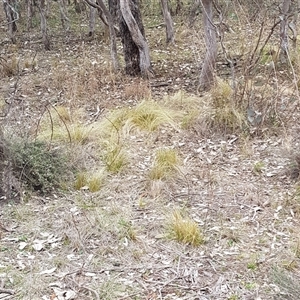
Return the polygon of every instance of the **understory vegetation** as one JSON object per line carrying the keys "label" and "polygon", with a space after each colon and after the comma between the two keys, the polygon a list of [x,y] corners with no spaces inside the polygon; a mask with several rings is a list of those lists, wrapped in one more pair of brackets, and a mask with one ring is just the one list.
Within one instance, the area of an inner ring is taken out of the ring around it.
{"label": "understory vegetation", "polygon": [[[229,7],[224,4],[228,26],[219,49],[215,84],[210,91],[203,92],[198,89],[199,65],[204,56],[202,23],[197,9],[194,22],[185,7],[174,17],[176,31],[175,44],[166,46],[162,21],[157,2],[146,1],[143,5],[146,34],[150,46],[154,75],[149,80],[127,76],[121,71],[114,74],[110,61],[109,44],[102,27],[98,24],[93,38],[87,36],[87,12],[74,13],[73,5],[69,7],[72,22],[70,31],[62,34],[56,7],[49,16],[53,49],[46,52],[40,42],[39,29],[35,27],[27,33],[25,19],[21,22],[16,45],[8,43],[5,30],[1,30],[0,75],[0,300],[3,293],[9,299],[283,299],[299,299],[300,252],[299,219],[300,214],[299,89],[299,45],[290,51],[290,61],[281,61],[278,56],[277,32],[268,37],[273,24],[270,16],[263,22],[260,13],[251,19],[242,6]],[[177,3],[171,3],[174,14]],[[229,57],[234,66],[228,63]]]}

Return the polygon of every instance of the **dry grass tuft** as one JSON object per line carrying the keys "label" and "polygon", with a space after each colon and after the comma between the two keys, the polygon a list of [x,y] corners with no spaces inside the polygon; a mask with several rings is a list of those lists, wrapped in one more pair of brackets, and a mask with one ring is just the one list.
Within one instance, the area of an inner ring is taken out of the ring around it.
{"label": "dry grass tuft", "polygon": [[175,210],[169,220],[167,228],[169,235],[170,238],[182,243],[189,244],[193,246],[198,246],[204,242],[203,234],[202,233],[197,223],[188,217],[184,217],[180,211],[176,210]]}
{"label": "dry grass tuft", "polygon": [[157,130],[160,126],[164,125],[168,125],[172,127],[177,129],[177,125],[175,120],[176,112],[158,104],[151,100],[145,100],[132,109],[125,108],[113,111],[102,123],[102,132],[104,136],[110,136],[112,132],[118,133],[118,134],[122,133],[125,135],[134,130],[140,130],[147,131],[151,132]]}
{"label": "dry grass tuft", "polygon": [[96,140],[98,136],[95,132],[102,130],[97,127],[101,124],[97,123],[92,125],[83,125],[84,118],[84,114],[82,109],[78,109],[71,112],[69,108],[62,106],[57,107],[52,107],[43,114],[38,130],[38,137],[44,140],[54,140],[65,143],[74,143],[78,144],[83,145],[92,140]]}
{"label": "dry grass tuft", "polygon": [[214,109],[214,112],[212,120],[212,125],[217,128],[225,130],[233,131],[237,129],[242,129],[246,124],[246,119],[245,114],[240,110],[243,109],[237,106],[234,100],[233,91],[229,84],[223,80],[219,79],[211,92],[212,105]]}
{"label": "dry grass tuft", "polygon": [[70,109],[64,106],[57,106],[56,105],[55,110],[61,120],[65,122],[71,122],[71,116]]}
{"label": "dry grass tuft", "polygon": [[136,241],[137,239],[136,231],[133,226],[131,222],[123,219],[121,219],[118,224],[120,229],[119,236],[120,238],[124,238],[128,239],[132,241]]}
{"label": "dry grass tuft", "polygon": [[171,177],[177,172],[180,161],[179,157],[175,149],[169,149],[165,148],[167,149],[160,149],[156,151],[155,156],[154,164],[149,173],[149,178],[152,180],[162,180],[167,179]]}
{"label": "dry grass tuft", "polygon": [[19,59],[16,57],[6,60],[4,58],[0,57],[0,78],[6,77],[10,77],[18,74],[19,70]]}
{"label": "dry grass tuft", "polygon": [[74,184],[74,188],[77,190],[84,188],[88,189],[91,192],[96,192],[100,190],[103,187],[106,176],[104,170],[99,170],[101,171],[89,172],[91,173],[83,172],[79,172],[76,177],[75,183]]}
{"label": "dry grass tuft", "polygon": [[286,199],[285,203],[284,203],[287,208],[293,212],[293,214],[300,215],[300,186],[296,186],[294,193]]}
{"label": "dry grass tuft", "polygon": [[289,167],[289,171],[290,177],[294,180],[295,180],[299,179],[300,171],[300,154],[296,154],[291,160],[291,163]]}
{"label": "dry grass tuft", "polygon": [[153,101],[143,101],[132,110],[129,114],[127,122],[129,128],[133,127],[136,128],[147,131],[154,131],[161,125],[166,124],[170,125],[176,129],[176,124],[174,120],[175,113],[169,109],[166,108],[158,104]]}
{"label": "dry grass tuft", "polygon": [[204,134],[208,131],[211,120],[213,116],[214,110],[210,102],[204,97],[199,97],[195,95],[190,95],[181,90],[173,95],[165,98],[164,101],[165,105],[177,111],[177,118],[180,123],[181,128],[186,130],[193,129],[199,133]]}
{"label": "dry grass tuft", "polygon": [[106,152],[102,157],[102,159],[105,165],[108,172],[114,173],[118,173],[127,165],[128,161],[126,153],[122,145],[118,144],[115,144],[111,142],[107,142],[106,145]]}

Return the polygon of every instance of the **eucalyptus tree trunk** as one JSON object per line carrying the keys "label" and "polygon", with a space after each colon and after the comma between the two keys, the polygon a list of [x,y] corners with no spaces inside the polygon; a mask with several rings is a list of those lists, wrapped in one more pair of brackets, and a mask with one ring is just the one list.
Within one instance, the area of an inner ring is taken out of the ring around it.
{"label": "eucalyptus tree trunk", "polygon": [[69,18],[67,16],[66,4],[65,1],[67,0],[58,0],[58,1],[60,12],[61,21],[63,29],[67,30],[67,31],[69,30],[70,22]]}
{"label": "eucalyptus tree trunk", "polygon": [[35,2],[38,8],[40,15],[40,22],[42,37],[43,43],[46,50],[50,50],[50,39],[49,39],[47,26],[46,13],[47,8],[46,5],[45,0],[40,0]]}
{"label": "eucalyptus tree trunk", "polygon": [[33,1],[35,0],[26,0],[26,4],[27,18],[27,23],[26,27],[28,32],[32,27],[32,20],[35,12],[34,7],[34,5]]}
{"label": "eucalyptus tree trunk", "polygon": [[16,43],[16,40],[15,33],[17,30],[16,21],[17,21],[19,17],[17,12],[16,9],[16,2],[13,0],[3,0],[3,5],[7,20],[8,30],[8,34],[10,38],[12,43]]}
{"label": "eucalyptus tree trunk", "polygon": [[119,26],[120,18],[119,5],[118,0],[108,0],[108,4],[110,13],[113,19],[114,24],[115,26]]}
{"label": "eucalyptus tree trunk", "polygon": [[[96,3],[95,3],[90,0],[85,0],[86,3],[93,7],[97,8],[99,13],[100,17],[104,23],[108,25],[109,29],[110,41],[110,49],[113,66],[114,70],[118,70],[119,68],[119,63],[117,55],[116,36],[115,29],[112,16],[102,0],[97,0]],[[101,14],[104,17],[102,18],[101,18]]]}
{"label": "eucalyptus tree trunk", "polygon": [[89,9],[89,36],[93,36],[94,35],[95,27],[95,21],[97,10],[95,7],[90,6]]}
{"label": "eucalyptus tree trunk", "polygon": [[283,0],[282,7],[282,14],[280,17],[281,21],[280,26],[280,58],[281,62],[285,62],[287,57],[289,48],[288,37],[288,15],[290,8],[291,4],[291,0]]}
{"label": "eucalyptus tree trunk", "polygon": [[292,36],[291,38],[292,42],[292,46],[295,51],[297,47],[297,38],[298,32],[297,28],[298,24],[298,16],[300,8],[300,0],[294,0],[296,1],[292,1],[291,10],[293,12],[293,16],[291,21],[289,23],[289,27],[292,32]]}
{"label": "eucalyptus tree trunk", "polygon": [[93,1],[94,5],[99,7],[98,8],[97,10],[94,6],[90,6],[89,17],[89,36],[93,36],[94,35],[95,27],[96,15],[98,12],[98,15],[104,25],[109,29],[109,26],[108,21],[103,11],[98,4],[96,0],[96,3],[95,0],[90,0],[88,1]]}
{"label": "eucalyptus tree trunk", "polygon": [[215,72],[217,53],[217,43],[216,32],[215,27],[213,23],[213,0],[202,0],[203,12],[203,20],[205,40],[206,52],[205,58],[203,63],[202,68],[200,75],[200,80],[199,84],[201,89],[209,89],[213,85],[215,76],[214,74]]}
{"label": "eucalyptus tree trunk", "polygon": [[126,64],[125,69],[126,73],[133,76],[141,75],[145,77],[150,77],[152,73],[149,49],[147,42],[145,38],[144,29],[142,21],[141,16],[138,0],[120,0],[120,9],[122,16],[120,19],[120,32],[122,39],[124,53],[125,63]]}
{"label": "eucalyptus tree trunk", "polygon": [[298,16],[300,9],[300,0],[296,0],[291,3],[295,6],[293,6],[292,9],[294,13],[293,18],[294,19],[290,22],[289,27],[291,30],[293,34],[292,39],[292,44],[295,51],[297,48],[297,42],[298,32],[297,28],[298,24]]}
{"label": "eucalyptus tree trunk", "polygon": [[164,18],[166,29],[166,43],[174,43],[174,28],[173,23],[170,12],[168,4],[168,0],[161,0],[162,10]]}

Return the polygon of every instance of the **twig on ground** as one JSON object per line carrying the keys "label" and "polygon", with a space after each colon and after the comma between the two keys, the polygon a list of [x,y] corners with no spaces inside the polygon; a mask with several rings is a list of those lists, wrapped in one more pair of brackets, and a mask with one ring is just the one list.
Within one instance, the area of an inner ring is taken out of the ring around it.
{"label": "twig on ground", "polygon": [[15,291],[11,289],[0,288],[0,293],[5,293],[10,295],[14,295],[15,293]]}

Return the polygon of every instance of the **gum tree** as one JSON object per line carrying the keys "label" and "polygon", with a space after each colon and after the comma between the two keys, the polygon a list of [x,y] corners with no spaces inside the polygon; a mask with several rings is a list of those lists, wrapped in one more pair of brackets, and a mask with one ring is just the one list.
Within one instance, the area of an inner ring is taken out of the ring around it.
{"label": "gum tree", "polygon": [[166,43],[174,43],[174,28],[173,23],[170,12],[168,2],[168,0],[161,0],[162,11],[163,13],[166,29]]}
{"label": "gum tree", "polygon": [[145,38],[144,26],[143,26],[139,3],[139,0],[119,0],[120,12],[121,12],[120,21],[120,32],[122,40],[124,54],[125,64],[126,64],[125,69],[126,73],[134,76],[141,75],[144,77],[150,77],[152,73],[151,67],[150,54],[148,44]]}
{"label": "gum tree", "polygon": [[205,40],[206,52],[201,71],[200,76],[199,84],[201,89],[209,89],[214,82],[214,74],[216,65],[217,51],[217,44],[216,29],[213,23],[213,0],[202,0],[203,14],[202,19],[203,17],[204,34]]}

